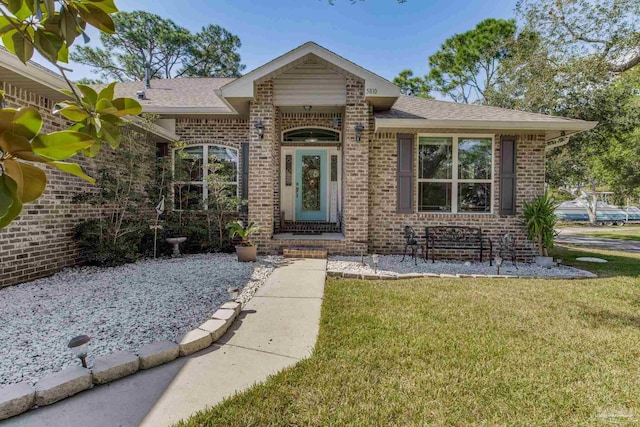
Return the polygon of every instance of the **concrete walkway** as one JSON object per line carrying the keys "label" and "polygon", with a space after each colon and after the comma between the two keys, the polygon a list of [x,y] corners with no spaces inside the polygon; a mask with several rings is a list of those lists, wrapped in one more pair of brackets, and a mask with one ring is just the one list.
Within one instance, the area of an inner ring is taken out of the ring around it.
{"label": "concrete walkway", "polygon": [[245,307],[232,327],[215,345],[191,356],[178,359],[170,363],[85,392],[48,407],[37,409],[0,423],[1,427],[27,426],[66,427],[83,426],[101,427],[124,426],[168,426],[201,410],[217,404],[225,398],[254,384],[310,355],[317,338],[326,271],[326,260],[308,260],[287,260],[286,265],[277,268],[262,287]]}

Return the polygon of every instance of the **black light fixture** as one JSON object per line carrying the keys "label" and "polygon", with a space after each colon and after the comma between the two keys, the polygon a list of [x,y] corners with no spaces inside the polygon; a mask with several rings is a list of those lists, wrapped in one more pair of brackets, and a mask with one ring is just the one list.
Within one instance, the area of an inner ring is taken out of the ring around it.
{"label": "black light fixture", "polygon": [[338,129],[340,125],[340,116],[339,118],[338,114],[335,114],[333,118],[333,127],[334,129]]}
{"label": "black light fixture", "polygon": [[310,105],[304,105],[303,108],[305,112],[309,112],[312,108],[312,106]]}
{"label": "black light fixture", "polygon": [[365,128],[364,127],[362,124],[363,123],[358,123],[355,127],[355,132],[356,132],[355,136],[356,142],[360,142],[362,134]]}
{"label": "black light fixture", "polygon": [[80,359],[83,367],[87,368],[86,360],[88,349],[88,344],[90,340],[90,337],[86,335],[80,335],[73,338],[69,341],[68,346],[76,357]]}
{"label": "black light fixture", "polygon": [[255,128],[257,129],[259,137],[259,139],[263,139],[264,135],[264,125],[261,119],[259,122],[255,124]]}

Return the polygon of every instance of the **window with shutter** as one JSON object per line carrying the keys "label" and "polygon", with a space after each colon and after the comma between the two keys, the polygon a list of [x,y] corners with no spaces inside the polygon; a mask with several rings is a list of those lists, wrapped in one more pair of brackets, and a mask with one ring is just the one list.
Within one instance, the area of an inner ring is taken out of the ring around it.
{"label": "window with shutter", "polygon": [[515,136],[502,136],[500,139],[500,206],[499,211],[500,215],[516,215],[516,173],[517,169],[516,154],[517,145]]}
{"label": "window with shutter", "polygon": [[415,138],[413,134],[399,134],[397,141],[397,213],[413,213],[414,205],[414,181],[413,172],[414,150],[414,144]]}

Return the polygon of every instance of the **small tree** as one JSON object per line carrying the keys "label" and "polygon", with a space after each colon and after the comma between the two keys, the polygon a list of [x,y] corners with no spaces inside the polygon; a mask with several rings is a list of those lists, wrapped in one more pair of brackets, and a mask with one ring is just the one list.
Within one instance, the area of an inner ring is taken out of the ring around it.
{"label": "small tree", "polygon": [[523,211],[528,239],[536,245],[539,252],[540,256],[548,256],[548,250],[553,248],[556,234],[554,228],[557,221],[555,210],[558,206],[556,202],[548,193],[536,197],[530,201],[523,202]]}
{"label": "small tree", "polygon": [[[237,214],[238,207],[244,202],[238,197],[236,193],[237,186],[229,183],[235,178],[235,170],[227,162],[214,160],[209,162],[209,172],[206,179],[208,188],[208,209],[206,211],[209,225],[214,219],[218,233],[218,240],[217,247],[219,250],[223,247],[225,223],[229,216]],[[211,240],[211,232],[213,227],[209,226]]]}

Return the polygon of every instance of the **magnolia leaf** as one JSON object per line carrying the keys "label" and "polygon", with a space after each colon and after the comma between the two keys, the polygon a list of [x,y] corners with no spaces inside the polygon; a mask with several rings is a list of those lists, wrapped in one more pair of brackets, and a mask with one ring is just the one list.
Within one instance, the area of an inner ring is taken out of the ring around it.
{"label": "magnolia leaf", "polygon": [[68,119],[74,122],[80,122],[91,116],[87,112],[76,105],[72,104],[60,109],[54,110],[54,114],[55,113],[59,114]]}
{"label": "magnolia leaf", "polygon": [[95,179],[85,174],[81,167],[74,163],[65,162],[57,161],[53,161],[49,163],[49,164],[61,170],[73,175],[81,178],[93,184],[95,183]]}
{"label": "magnolia leaf", "polygon": [[35,11],[33,7],[35,2],[28,0],[8,0],[6,3],[7,9],[20,21],[25,21],[28,17],[33,15]]}
{"label": "magnolia leaf", "polygon": [[98,96],[95,90],[92,88],[86,85],[80,84],[75,85],[79,88],[82,93],[84,97],[83,101],[87,101],[92,109],[93,108],[94,108],[96,104]]}
{"label": "magnolia leaf", "polygon": [[115,31],[115,25],[110,15],[91,3],[84,3],[78,9],[80,16],[88,23],[103,32],[109,34],[113,34]]}
{"label": "magnolia leaf", "polygon": [[32,143],[33,151],[38,155],[53,160],[63,160],[73,156],[82,150],[91,147],[95,140],[90,136],[83,133],[70,131],[59,131],[48,134],[42,134],[36,137]]}
{"label": "magnolia leaf", "polygon": [[9,224],[19,215],[22,210],[22,203],[19,198],[17,194],[17,184],[9,176],[5,174],[0,176],[0,181],[3,181],[3,184],[0,184],[0,187],[4,186],[6,190],[0,190],[0,192],[5,192],[5,197],[2,198],[5,199],[7,194],[11,197],[12,201],[8,207],[7,211],[4,215],[0,217],[0,229],[4,228]]}
{"label": "magnolia leaf", "polygon": [[4,174],[0,178],[0,218],[2,218],[6,215],[10,208],[14,200],[13,194],[4,179]]}
{"label": "magnolia leaf", "polygon": [[76,97],[75,96],[71,90],[67,89],[61,89],[58,91],[68,96],[74,98],[72,97]]}
{"label": "magnolia leaf", "polygon": [[100,151],[102,147],[102,141],[98,140],[96,140],[94,144],[88,148],[84,150],[83,151],[85,155],[92,158],[96,156]]}
{"label": "magnolia leaf", "polygon": [[113,0],[93,0],[91,3],[96,7],[102,10],[106,13],[111,14],[119,11]]}
{"label": "magnolia leaf", "polygon": [[4,33],[8,31],[13,28],[14,28],[14,24],[18,22],[12,17],[6,16],[0,16],[0,33]]}
{"label": "magnolia leaf", "polygon": [[62,7],[60,17],[61,17],[60,26],[60,31],[66,42],[67,46],[71,46],[79,34],[78,26],[76,20],[76,15],[72,12],[65,6]]}
{"label": "magnolia leaf", "polygon": [[112,115],[118,112],[118,109],[114,107],[109,99],[103,98],[97,102],[96,107],[96,111],[100,113],[101,114],[108,114]]}
{"label": "magnolia leaf", "polygon": [[19,162],[15,160],[6,160],[4,164],[6,172],[17,184],[17,195],[23,203],[28,203],[35,200],[41,196],[45,189],[47,181],[46,176],[43,170],[37,167],[24,163]]}
{"label": "magnolia leaf", "polygon": [[58,53],[57,60],[58,62],[69,63],[69,48],[64,43],[59,50]]}
{"label": "magnolia leaf", "polygon": [[53,16],[55,12],[55,1],[53,0],[42,0],[44,4],[45,8],[46,11],[48,16]]}
{"label": "magnolia leaf", "polygon": [[6,49],[15,54],[21,62],[25,63],[32,57],[33,53],[33,47],[30,43],[26,41],[23,35],[14,29],[4,34],[2,38],[3,43]]}
{"label": "magnolia leaf", "polygon": [[43,121],[39,112],[35,107],[21,107],[16,113],[13,120],[13,132],[30,140],[38,134],[42,128],[43,124]]}
{"label": "magnolia leaf", "polygon": [[114,149],[116,149],[119,147],[121,139],[121,133],[119,127],[112,124],[112,123],[102,120],[102,132],[104,140]]}
{"label": "magnolia leaf", "polygon": [[17,112],[17,110],[9,108],[0,109],[0,132],[7,130],[12,130],[13,126],[13,121]]}
{"label": "magnolia leaf", "polygon": [[142,112],[142,108],[140,104],[136,100],[129,98],[117,98],[112,101],[112,105],[118,110],[117,113],[114,113],[115,116],[120,117],[127,115],[132,115],[137,116]]}
{"label": "magnolia leaf", "polygon": [[46,58],[53,63],[57,62],[59,56],[59,52],[63,45],[63,40],[56,34],[49,32],[40,30],[36,32],[34,38],[34,42],[39,52]]}
{"label": "magnolia leaf", "polygon": [[104,99],[109,101],[110,103],[113,98],[115,89],[116,83],[117,82],[113,82],[101,90],[98,96],[99,101]]}
{"label": "magnolia leaf", "polygon": [[27,151],[33,151],[28,139],[21,135],[15,133],[9,130],[7,130],[0,134],[0,149],[6,153],[9,153],[13,155],[18,152]]}

